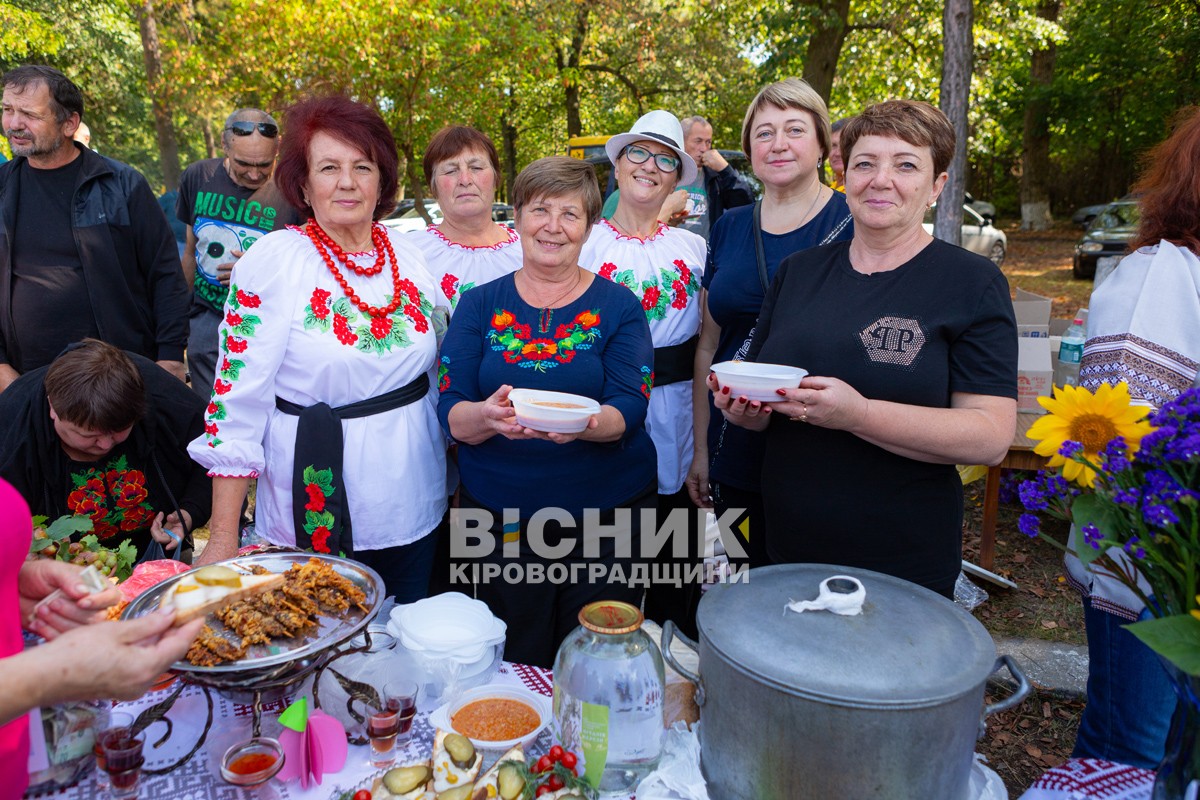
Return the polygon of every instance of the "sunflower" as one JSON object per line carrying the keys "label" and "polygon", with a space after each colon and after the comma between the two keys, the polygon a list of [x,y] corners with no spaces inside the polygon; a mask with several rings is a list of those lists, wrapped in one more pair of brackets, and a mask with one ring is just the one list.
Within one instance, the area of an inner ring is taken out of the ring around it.
{"label": "sunflower", "polygon": [[1096,471],[1076,460],[1062,456],[1060,450],[1066,441],[1078,442],[1082,447],[1080,455],[1093,464],[1100,463],[1100,454],[1115,437],[1123,437],[1131,456],[1137,451],[1142,437],[1153,430],[1145,418],[1149,409],[1132,405],[1127,384],[1123,382],[1116,385],[1102,384],[1094,394],[1086,389],[1070,386],[1054,388],[1054,398],[1042,397],[1038,401],[1049,413],[1032,424],[1028,432],[1028,438],[1040,441],[1033,449],[1036,454],[1050,458],[1049,467],[1062,467],[1062,474],[1067,479],[1089,488],[1093,486]]}

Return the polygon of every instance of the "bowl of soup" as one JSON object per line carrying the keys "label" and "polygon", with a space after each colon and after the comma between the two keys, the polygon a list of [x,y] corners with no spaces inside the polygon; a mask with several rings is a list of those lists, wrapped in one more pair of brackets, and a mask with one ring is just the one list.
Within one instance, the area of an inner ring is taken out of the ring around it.
{"label": "bowl of soup", "polygon": [[484,685],[465,690],[441,710],[445,720],[436,719],[441,715],[434,713],[434,723],[446,722],[449,729],[466,736],[482,751],[505,751],[517,745],[527,747],[551,722],[551,699],[517,686]]}
{"label": "bowl of soup", "polygon": [[784,365],[739,361],[727,361],[711,365],[711,370],[716,376],[721,388],[729,387],[731,395],[735,397],[743,396],[750,400],[769,402],[782,400],[776,390],[797,388],[800,382],[808,373],[805,369]]}
{"label": "bowl of soup", "polygon": [[525,427],[544,432],[577,433],[585,430],[591,417],[600,412],[600,404],[593,399],[578,395],[560,392],[525,389],[513,389],[508,396],[516,413],[517,422]]}

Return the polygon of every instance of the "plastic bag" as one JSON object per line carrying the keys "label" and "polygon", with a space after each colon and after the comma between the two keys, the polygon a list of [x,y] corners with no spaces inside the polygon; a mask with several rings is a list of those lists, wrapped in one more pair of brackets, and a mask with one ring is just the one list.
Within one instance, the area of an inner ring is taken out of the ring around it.
{"label": "plastic bag", "polygon": [[700,769],[700,745],[698,735],[700,723],[696,723],[690,731],[683,722],[678,722],[664,732],[662,754],[658,768],[643,779],[638,785],[635,793],[638,800],[709,800],[706,783]]}
{"label": "plastic bag", "polygon": [[988,470],[988,466],[978,465],[957,465],[957,469],[962,485],[966,485],[986,477]]}
{"label": "plastic bag", "polygon": [[985,590],[974,583],[961,571],[956,580],[954,591],[954,601],[969,612],[988,600],[989,596]]}

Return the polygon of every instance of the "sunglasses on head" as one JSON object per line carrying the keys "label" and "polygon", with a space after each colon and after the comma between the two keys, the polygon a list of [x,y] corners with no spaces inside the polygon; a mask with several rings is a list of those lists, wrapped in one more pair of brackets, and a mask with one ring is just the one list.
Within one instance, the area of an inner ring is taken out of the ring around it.
{"label": "sunglasses on head", "polygon": [[660,153],[656,154],[642,147],[635,145],[626,145],[618,155],[625,156],[632,164],[642,164],[653,158],[656,166],[659,170],[665,173],[675,172],[680,167],[680,159],[673,155]]}
{"label": "sunglasses on head", "polygon": [[275,138],[278,134],[278,127],[275,123],[267,122],[234,121],[228,124],[225,130],[230,132],[236,136],[242,137],[251,135],[257,129],[262,136],[269,138]]}

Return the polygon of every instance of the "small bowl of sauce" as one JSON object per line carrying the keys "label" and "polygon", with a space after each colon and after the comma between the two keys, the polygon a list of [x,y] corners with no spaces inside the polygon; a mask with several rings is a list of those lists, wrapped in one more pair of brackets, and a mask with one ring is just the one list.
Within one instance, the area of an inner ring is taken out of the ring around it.
{"label": "small bowl of sauce", "polygon": [[265,737],[251,739],[229,748],[222,759],[220,768],[222,777],[226,782],[237,786],[252,787],[265,783],[278,773],[284,763],[284,755],[281,745],[277,740]]}

